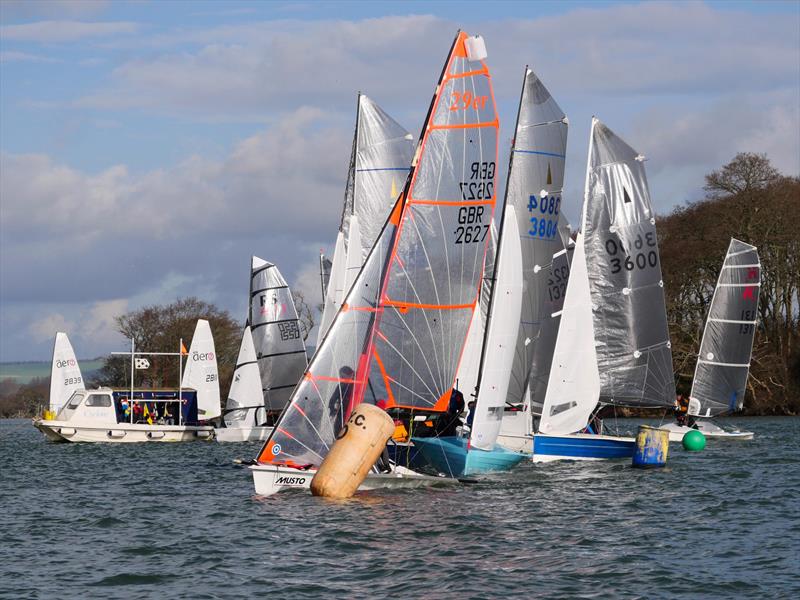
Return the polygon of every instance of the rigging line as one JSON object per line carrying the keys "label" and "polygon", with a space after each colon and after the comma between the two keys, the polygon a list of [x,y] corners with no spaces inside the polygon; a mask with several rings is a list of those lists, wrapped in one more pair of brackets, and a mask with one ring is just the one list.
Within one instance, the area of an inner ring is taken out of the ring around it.
{"label": "rigging line", "polygon": [[520,128],[522,130],[554,124],[563,124],[567,125],[563,122],[563,116],[562,118],[553,120],[529,124],[525,125],[521,125]]}
{"label": "rigging line", "polygon": [[377,168],[357,169],[354,171],[359,172],[365,172],[388,171],[407,171],[410,169],[407,167],[385,167],[381,168]]}

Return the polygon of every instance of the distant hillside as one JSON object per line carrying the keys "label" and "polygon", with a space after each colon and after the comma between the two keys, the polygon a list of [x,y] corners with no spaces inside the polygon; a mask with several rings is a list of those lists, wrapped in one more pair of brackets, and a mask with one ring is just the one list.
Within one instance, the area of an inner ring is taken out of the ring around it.
{"label": "distant hillside", "polygon": [[[42,362],[10,362],[0,363],[0,381],[9,379],[18,384],[23,385],[30,383],[34,378],[48,378],[50,374],[51,365],[50,361]],[[79,364],[84,377],[88,377],[103,366],[103,360],[99,359],[79,359]]]}

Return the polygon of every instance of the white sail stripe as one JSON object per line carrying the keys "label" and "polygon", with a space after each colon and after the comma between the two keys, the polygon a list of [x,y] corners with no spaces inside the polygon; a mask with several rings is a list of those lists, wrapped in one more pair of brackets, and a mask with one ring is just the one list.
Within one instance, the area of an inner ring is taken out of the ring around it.
{"label": "white sail stripe", "polygon": [[761,283],[718,283],[716,287],[760,287]]}
{"label": "white sail stripe", "polygon": [[755,268],[761,268],[761,263],[757,263],[755,264],[730,265],[723,265],[722,269],[734,269]]}
{"label": "white sail stripe", "polygon": [[[558,257],[567,253],[567,249],[565,248],[560,251],[556,253],[553,255],[553,259],[557,258]],[[551,263],[549,264],[552,264],[552,260]]]}
{"label": "white sail stripe", "polygon": [[758,249],[754,246],[750,246],[748,249],[726,254],[726,262],[728,258],[729,258],[748,253],[756,251]]}
{"label": "white sail stripe", "polygon": [[563,311],[562,309],[551,314],[551,318],[556,318],[561,316]]}
{"label": "white sail stripe", "polygon": [[733,324],[756,324],[759,322],[756,320],[749,321],[747,320],[741,320],[725,319],[710,317],[708,317],[708,321],[712,321],[717,322]]}
{"label": "white sail stripe", "polygon": [[728,367],[743,368],[749,368],[749,363],[742,364],[738,363],[726,363],[707,360],[698,358],[698,363],[708,364],[708,365]]}

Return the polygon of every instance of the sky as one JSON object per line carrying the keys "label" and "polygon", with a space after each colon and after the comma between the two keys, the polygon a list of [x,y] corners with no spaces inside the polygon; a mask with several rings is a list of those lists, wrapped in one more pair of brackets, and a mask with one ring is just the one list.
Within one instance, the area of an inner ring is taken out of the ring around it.
{"label": "sky", "polygon": [[257,255],[277,264],[291,285],[319,302],[318,252],[332,250],[341,212],[354,125],[356,92],[365,92],[416,137],[443,63],[457,28],[485,37],[501,123],[501,161],[507,160],[524,68],[530,64],[570,119],[563,210],[575,224],[581,205],[591,116],[595,114],[645,156],[652,197],[658,214],[703,197],[703,176],[743,151],[766,153],[782,173],[800,175],[800,2],[278,2],[0,1],[0,361],[49,360],[56,331],[67,331],[79,357],[92,357],[125,348],[125,340],[113,330],[115,315],[194,294],[245,320],[250,255]]}

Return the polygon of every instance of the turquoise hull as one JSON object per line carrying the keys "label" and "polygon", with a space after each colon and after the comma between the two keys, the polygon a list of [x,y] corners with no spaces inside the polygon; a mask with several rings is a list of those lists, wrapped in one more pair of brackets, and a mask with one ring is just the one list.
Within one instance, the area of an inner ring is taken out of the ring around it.
{"label": "turquoise hull", "polygon": [[484,473],[509,470],[525,458],[525,454],[511,452],[497,445],[491,452],[475,448],[468,448],[468,439],[455,437],[440,437],[438,438],[412,438],[414,445],[428,464],[438,471],[453,477],[460,477]]}

